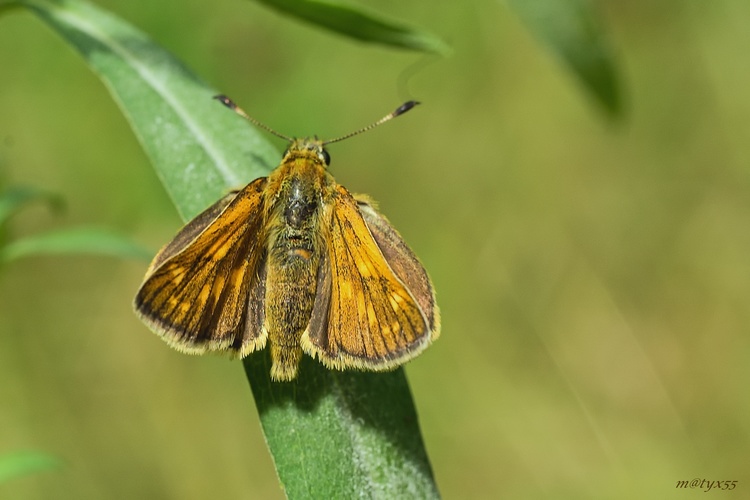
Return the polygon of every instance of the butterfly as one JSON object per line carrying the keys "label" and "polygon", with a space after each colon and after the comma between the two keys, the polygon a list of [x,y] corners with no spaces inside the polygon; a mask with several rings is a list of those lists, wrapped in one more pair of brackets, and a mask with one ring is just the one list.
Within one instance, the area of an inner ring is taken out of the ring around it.
{"label": "butterfly", "polygon": [[226,96],[215,96],[227,107],[290,143],[279,165],[268,177],[257,178],[241,190],[230,193],[190,221],[153,259],[133,303],[137,315],[172,347],[191,355],[220,350],[241,358],[270,344],[271,378],[276,381],[294,381],[303,352],[317,359],[330,369],[391,370],[420,354],[440,333],[439,311],[429,276],[412,251],[370,198],[353,194],[337,183],[327,169],[331,158],[324,147],[372,128],[413,108],[418,102],[410,101],[374,124],[335,140],[323,141],[313,138],[294,139],[283,136],[252,119]]}

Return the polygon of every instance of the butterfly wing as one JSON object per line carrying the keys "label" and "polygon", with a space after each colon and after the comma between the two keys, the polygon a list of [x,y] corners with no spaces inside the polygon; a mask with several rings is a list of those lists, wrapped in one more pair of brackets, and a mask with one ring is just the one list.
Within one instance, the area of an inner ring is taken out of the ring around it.
{"label": "butterfly wing", "polygon": [[440,322],[439,309],[435,300],[435,292],[428,274],[416,256],[386,218],[376,210],[369,198],[361,196],[355,196],[361,214],[384,257],[396,275],[407,287],[421,308],[432,334],[432,340],[436,339],[440,332]]}
{"label": "butterfly wing", "polygon": [[[318,287],[310,324],[301,339],[302,349],[312,356],[317,356],[326,366],[337,369],[350,368],[377,370],[392,369],[419,354],[437,335],[435,327],[436,311],[428,278],[406,276],[413,269],[408,266],[399,267],[406,278],[399,277],[389,263],[370,229],[354,197],[343,186],[336,186],[322,207],[321,228],[326,246],[318,277]],[[429,318],[408,285],[424,279],[427,283],[423,287],[431,298],[433,306],[428,308]],[[408,249],[395,231],[382,219],[391,231],[382,240],[387,247],[398,243]],[[409,250],[407,255],[422,269]]]}
{"label": "butterfly wing", "polygon": [[135,298],[134,306],[137,313],[148,326],[178,350],[190,353],[201,353],[211,350],[227,350],[243,356],[265,345],[267,335],[263,328],[263,301],[265,293],[265,257],[262,204],[266,178],[258,178],[232,197],[225,197],[191,221],[155,257]]}

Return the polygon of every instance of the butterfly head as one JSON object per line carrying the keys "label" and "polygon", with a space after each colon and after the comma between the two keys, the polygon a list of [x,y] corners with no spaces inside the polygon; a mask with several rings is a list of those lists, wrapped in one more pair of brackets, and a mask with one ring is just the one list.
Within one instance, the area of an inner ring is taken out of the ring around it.
{"label": "butterfly head", "polygon": [[330,156],[324,147],[324,142],[315,137],[311,138],[302,138],[292,139],[284,155],[284,161],[297,158],[310,159],[320,163],[324,166],[330,165]]}

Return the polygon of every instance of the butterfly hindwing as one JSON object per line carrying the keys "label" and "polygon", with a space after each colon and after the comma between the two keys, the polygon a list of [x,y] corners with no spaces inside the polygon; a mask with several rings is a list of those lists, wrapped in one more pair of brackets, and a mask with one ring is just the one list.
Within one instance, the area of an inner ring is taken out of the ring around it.
{"label": "butterfly hindwing", "polygon": [[371,233],[388,264],[397,276],[407,287],[421,308],[432,334],[432,341],[439,337],[440,323],[439,309],[436,304],[434,288],[426,271],[419,261],[417,257],[386,218],[376,210],[369,198],[361,196],[355,196],[360,211]]}

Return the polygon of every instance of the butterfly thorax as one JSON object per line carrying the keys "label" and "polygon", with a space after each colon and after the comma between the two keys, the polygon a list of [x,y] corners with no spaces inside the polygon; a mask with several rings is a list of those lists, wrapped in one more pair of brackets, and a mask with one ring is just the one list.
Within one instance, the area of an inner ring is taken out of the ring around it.
{"label": "butterfly thorax", "polygon": [[296,376],[298,363],[301,356],[300,338],[309,323],[316,294],[318,271],[323,248],[319,228],[322,209],[321,202],[331,180],[325,169],[325,162],[314,145],[308,148],[308,143],[302,143],[299,149],[294,142],[278,169],[271,174],[265,202],[268,204],[267,270],[265,312],[265,324],[268,331],[273,360],[272,375],[275,379],[290,380]]}
{"label": "butterfly thorax", "polygon": [[297,265],[299,259],[310,260],[317,249],[317,243],[321,201],[333,180],[325,170],[326,164],[321,154],[322,146],[318,143],[307,140],[298,140],[293,143],[285,155],[280,166],[271,174],[265,200],[268,217],[268,252],[273,255],[279,265]]}

